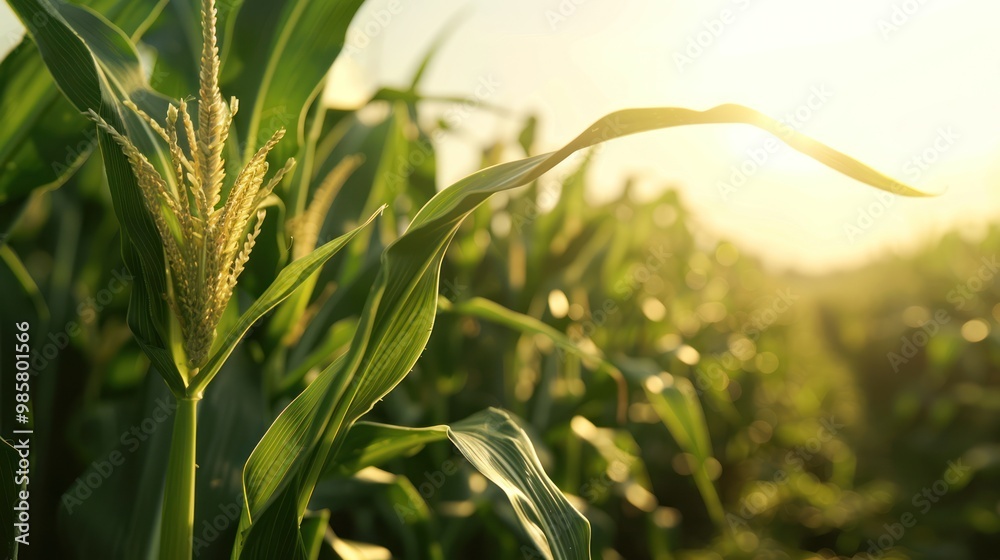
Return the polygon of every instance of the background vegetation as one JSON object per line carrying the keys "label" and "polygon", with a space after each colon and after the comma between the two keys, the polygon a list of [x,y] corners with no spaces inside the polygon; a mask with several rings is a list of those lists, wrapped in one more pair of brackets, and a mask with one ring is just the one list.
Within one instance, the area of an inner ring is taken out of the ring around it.
{"label": "background vegetation", "polygon": [[[541,181],[482,205],[463,224],[442,265],[440,310],[430,341],[411,373],[365,420],[408,426],[444,425],[492,406],[512,411],[532,439],[547,473],[591,522],[594,556],[600,558],[876,558],[995,559],[1000,539],[1000,338],[1000,289],[996,282],[1000,228],[965,237],[950,235],[912,256],[888,258],[861,269],[818,278],[769,271],[731,242],[706,236],[670,186],[655,200],[635,200],[627,185],[590,185],[586,154]],[[64,165],[78,168],[59,188],[5,193],[0,273],[4,326],[25,319],[47,337],[35,339],[45,363],[35,380],[36,471],[32,479],[40,535],[29,551],[39,558],[134,558],[153,534],[170,431],[171,398],[125,323],[131,280],[119,251],[119,231],[100,157],[87,157],[93,146],[87,137]],[[461,124],[423,118],[417,79],[409,91],[382,90],[361,112],[318,110],[315,177],[310,192],[343,157],[359,154],[358,168],[336,192],[316,237],[322,243],[343,234],[384,203],[391,205],[377,222],[324,268],[303,319],[290,332],[273,332],[271,314],[255,325],[205,398],[200,426],[195,534],[197,558],[228,558],[237,529],[242,467],[278,412],[324,367],[345,352],[384,247],[395,239],[436,190],[434,137],[461,133]],[[320,558],[536,558],[504,494],[484,479],[449,442],[414,438],[412,454],[357,473],[330,471],[317,488],[309,508],[330,525]],[[285,232],[271,223],[258,242],[242,303],[261,293],[288,257]],[[497,163],[506,149],[533,156],[533,119],[526,119],[522,134],[483,148],[483,166]],[[158,90],[186,96],[184,70],[163,71]],[[295,342],[282,345],[293,375],[274,378],[272,356],[276,338]],[[621,190],[618,199],[600,206],[587,202],[587,190]],[[273,109],[267,129],[292,125],[298,115]],[[151,44],[158,44],[161,21],[147,32]]]}

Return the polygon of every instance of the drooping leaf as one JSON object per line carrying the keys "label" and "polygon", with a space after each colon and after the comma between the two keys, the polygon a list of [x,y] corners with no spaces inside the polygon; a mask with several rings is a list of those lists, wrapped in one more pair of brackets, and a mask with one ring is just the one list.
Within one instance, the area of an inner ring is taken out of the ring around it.
{"label": "drooping leaf", "polygon": [[514,508],[523,527],[545,558],[560,560],[590,559],[590,527],[588,522],[570,503],[545,473],[526,434],[505,412],[492,408],[450,426],[449,438],[479,471],[503,490]]}
{"label": "drooping leaf", "polygon": [[464,218],[493,193],[528,184],[578,150],[609,139],[648,130],[694,124],[747,123],[781,134],[789,145],[846,174],[881,189],[914,196],[923,194],[807,137],[781,127],[779,123],[755,111],[735,105],[724,105],[704,112],[676,108],[624,110],[602,118],[566,146],[555,152],[490,167],[466,178],[439,193],[419,211],[406,232],[383,252],[382,265],[361,317],[353,345],[344,360],[327,369],[283,411],[253,453],[244,471],[246,501],[233,558],[256,553],[246,547],[246,539],[257,530],[267,531],[271,522],[286,526],[290,520],[263,519],[274,502],[287,503],[289,492],[298,496],[298,514],[305,510],[311,493],[331,454],[335,453],[351,425],[403,379],[416,362],[430,335],[437,306],[438,275],[444,253]]}
{"label": "drooping leaf", "polygon": [[339,472],[346,473],[415,453],[427,443],[448,438],[480,473],[500,487],[510,500],[525,531],[546,558],[565,559],[589,558],[589,525],[585,518],[574,508],[546,474],[527,435],[505,411],[491,408],[462,421],[449,425],[415,428],[360,422],[354,425],[347,436],[336,464]]}

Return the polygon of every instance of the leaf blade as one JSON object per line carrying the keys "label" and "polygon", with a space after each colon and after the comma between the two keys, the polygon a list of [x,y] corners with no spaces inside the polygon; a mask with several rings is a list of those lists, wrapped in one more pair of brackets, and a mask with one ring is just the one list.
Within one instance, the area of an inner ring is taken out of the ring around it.
{"label": "leaf blade", "polygon": [[590,559],[590,524],[582,514],[576,510],[546,474],[525,432],[502,410],[492,408],[449,426],[449,438],[463,454],[482,474],[500,487],[508,497],[521,523],[534,543],[546,558],[557,560]]}
{"label": "leaf blade", "polygon": [[[563,148],[551,153],[501,164],[479,171],[438,193],[417,213],[406,232],[383,251],[381,267],[366,303],[353,344],[342,363],[326,369],[281,415],[291,412],[296,421],[283,421],[280,429],[269,429],[243,469],[247,501],[233,558],[239,558],[246,535],[255,531],[254,519],[268,508],[290,484],[298,485],[300,516],[305,508],[316,482],[352,425],[403,379],[416,362],[428,340],[436,317],[438,277],[444,254],[462,221],[492,194],[529,184],[575,151],[606,140],[653,129],[698,124],[746,123],[783,133],[778,122],[750,109],[728,105],[702,111],[674,108],[625,110],[603,117]],[[836,151],[793,131],[784,139],[793,147],[875,187],[912,196],[923,195]],[[297,443],[291,460],[285,446],[291,433]],[[280,482],[268,482],[263,473],[281,478]]]}
{"label": "leaf blade", "polygon": [[382,211],[378,210],[363,223],[354,229],[328,242],[308,255],[290,264],[281,271],[272,283],[239,319],[219,345],[205,366],[193,379],[190,390],[196,394],[204,389],[218,372],[222,365],[251,326],[307,282],[316,271],[369,225]]}

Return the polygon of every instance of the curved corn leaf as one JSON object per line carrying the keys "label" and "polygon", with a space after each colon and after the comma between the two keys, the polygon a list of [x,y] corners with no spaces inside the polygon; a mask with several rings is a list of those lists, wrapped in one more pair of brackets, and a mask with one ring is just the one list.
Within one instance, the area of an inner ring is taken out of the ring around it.
{"label": "curved corn leaf", "polygon": [[260,142],[259,136],[269,137],[272,130],[282,126],[297,133],[288,136],[271,154],[274,161],[283,161],[296,154],[304,137],[303,123],[307,108],[322,89],[325,77],[344,44],[347,27],[363,0],[324,1],[294,0],[244,0],[228,36],[226,65],[223,69],[222,90],[237,96],[245,110],[236,115],[235,126],[248,158]]}
{"label": "curved corn leaf", "polygon": [[325,542],[326,530],[329,524],[330,515],[329,511],[324,510],[319,512],[312,513],[303,518],[302,527],[303,540],[306,553],[307,560],[318,560],[322,551],[324,546],[328,546]]}
{"label": "curved corn leaf", "polygon": [[590,559],[590,524],[571,504],[545,473],[526,434],[504,411],[492,408],[450,426],[448,436],[462,453],[482,474],[500,487],[508,497],[523,527],[545,558],[559,560]]}
{"label": "curved corn leaf", "polygon": [[325,474],[349,475],[369,466],[379,466],[390,460],[416,453],[428,443],[444,440],[448,437],[448,426],[439,426],[424,428],[412,428],[369,422],[357,422],[350,430],[345,438],[342,448],[335,461],[329,463]]}
{"label": "curved corn leaf", "polygon": [[[313,159],[314,179],[299,186],[296,191],[305,192],[318,188],[320,182],[332,172],[345,159],[360,153],[365,154],[365,161],[341,187],[320,234],[326,236],[352,222],[368,208],[384,203],[392,206],[403,191],[394,192],[382,187],[393,185],[393,180],[379,177],[379,173],[397,171],[397,166],[389,163],[403,152],[394,139],[402,125],[395,111],[380,123],[362,122],[353,113],[339,119],[328,117],[328,121],[337,123],[317,139]],[[379,258],[386,244],[397,236],[398,222],[391,212],[387,212],[386,227],[393,226],[392,237],[387,237],[382,227],[379,235],[372,236],[366,248],[356,240],[353,244],[366,250],[357,266],[347,262],[332,274],[321,278],[320,283],[334,282],[338,287],[325,304],[318,308],[312,321],[305,326],[298,344],[289,350],[289,364],[299,364],[306,360],[308,355],[316,351],[326,335],[326,324],[343,317],[360,315],[377,272]],[[416,190],[411,180],[406,183],[405,197],[412,199]],[[433,150],[424,153],[429,161],[434,161]]]}
{"label": "curved corn leaf", "polygon": [[318,248],[308,255],[292,263],[283,269],[268,288],[241,316],[236,324],[222,340],[205,366],[192,380],[190,390],[194,394],[200,394],[217,373],[223,364],[249,329],[255,323],[276,306],[292,294],[310,278],[317,270],[370,224],[382,210],[378,210],[367,219],[363,224]]}
{"label": "curved corn leaf", "polygon": [[[122,111],[121,102],[127,95],[151,114],[162,114],[165,100],[146,86],[136,48],[126,34],[93,11],[68,3],[54,4],[48,0],[8,0],[10,5],[27,28],[58,87],[79,112],[94,108],[111,126],[124,131],[146,154],[159,154],[151,161],[158,163],[166,160],[146,125],[129,111]],[[131,291],[128,321],[137,340],[175,394],[183,394],[184,380],[165,344],[169,312],[162,296],[166,291],[166,278],[159,236],[144,205],[138,185],[127,160],[115,142],[105,133],[98,131],[97,137],[102,153],[116,215],[122,230],[123,257],[131,273],[143,281],[134,283]]]}
{"label": "curved corn leaf", "polygon": [[[395,236],[396,218],[392,205],[396,197],[406,190],[408,144],[405,131],[410,122],[404,108],[394,107],[393,112],[385,122],[369,130],[361,124],[351,128],[354,137],[360,136],[359,132],[367,132],[375,145],[368,149],[358,151],[366,155],[363,159],[354,154],[345,157],[340,152],[332,153],[322,161],[316,161],[313,194],[308,206],[310,214],[315,203],[315,192],[325,186],[339,183],[335,204],[341,212],[351,205],[346,199],[351,195],[342,191],[357,173],[363,187],[361,193],[365,198],[360,213],[367,214],[384,205],[386,214],[379,231],[373,229],[359,236],[347,250],[347,254],[336,278],[337,285],[351,284],[363,272],[369,260],[365,253],[376,247],[381,247]],[[317,274],[306,288],[285,302],[268,325],[270,347],[275,347],[280,339],[298,327],[319,277]],[[315,336],[328,322],[323,320],[313,321],[313,331],[307,333],[308,325],[302,334],[307,342],[296,349],[295,358],[300,358],[307,350],[314,351]],[[297,220],[316,220],[306,214],[305,196],[298,199]],[[305,181],[299,188],[296,196],[309,191],[310,181]],[[383,245],[372,244],[372,238],[378,233],[377,238]],[[318,225],[320,233],[327,219],[323,219]],[[334,166],[328,171],[324,170],[331,161]],[[364,163],[369,163],[369,169],[364,169]],[[324,216],[335,212],[331,209]]]}
{"label": "curved corn leaf", "polygon": [[528,535],[546,558],[566,559],[589,558],[589,523],[569,502],[546,474],[541,466],[528,436],[505,411],[491,408],[454,424],[419,428],[409,428],[375,423],[359,422],[352,427],[337,458],[336,468],[339,473],[345,474],[417,452],[427,443],[449,438],[477,470],[500,487],[508,497]]}
{"label": "curved corn leaf", "polygon": [[566,559],[589,558],[589,523],[569,502],[546,474],[541,466],[528,436],[505,411],[491,408],[454,424],[419,428],[408,428],[382,424],[359,422],[353,426],[345,439],[337,464],[339,473],[347,473],[417,452],[427,443],[449,438],[477,470],[500,487],[510,500],[525,531],[546,558]]}
{"label": "curved corn leaf", "polygon": [[[529,184],[575,151],[609,139],[648,130],[694,124],[749,123],[780,134],[789,145],[842,172],[878,188],[914,196],[923,194],[892,179],[755,111],[735,105],[726,105],[705,111],[670,108],[624,110],[602,118],[559,151],[494,166],[471,175],[437,194],[418,212],[407,231],[383,252],[381,267],[360,320],[354,342],[344,360],[328,368],[282,412],[252,454],[244,470],[245,502],[233,558],[254,557],[263,551],[249,544],[254,532],[272,533],[275,527],[282,527],[283,539],[268,539],[267,544],[287,555],[295,554],[302,537],[285,530],[302,515],[318,478],[353,423],[402,380],[416,362],[430,336],[437,307],[438,274],[445,252],[463,219],[493,193]],[[298,497],[297,515],[289,520],[289,493]],[[282,504],[281,511],[267,511],[276,503]]]}
{"label": "curved corn leaf", "polygon": [[656,364],[648,360],[629,360],[621,366],[626,373],[641,383],[650,404],[679,446],[687,453],[693,456],[696,462],[692,467],[692,475],[713,521],[721,526],[724,522],[724,511],[708,470],[708,462],[714,455],[704,412],[696,391],[690,380],[661,372]]}
{"label": "curved corn leaf", "polygon": [[[0,62],[0,114],[4,115],[5,125],[0,131],[0,175],[0,201],[5,206],[0,221],[0,237],[9,230],[23,205],[33,192],[40,192],[61,186],[89,156],[97,144],[92,125],[59,91],[50,74],[46,71],[38,50],[30,38],[26,38]],[[101,13],[134,39],[141,35],[150,20],[160,12],[167,0],[92,0],[87,6]]]}
{"label": "curved corn leaf", "polygon": [[5,265],[16,285],[21,288],[22,292],[19,296],[32,304],[38,317],[44,321],[48,321],[50,317],[48,306],[38,286],[16,253],[8,245],[0,245],[0,261]]}

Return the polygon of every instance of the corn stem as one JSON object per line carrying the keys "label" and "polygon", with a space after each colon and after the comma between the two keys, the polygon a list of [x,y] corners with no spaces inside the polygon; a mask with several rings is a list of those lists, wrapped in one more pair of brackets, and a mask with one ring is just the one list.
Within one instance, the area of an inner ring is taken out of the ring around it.
{"label": "corn stem", "polygon": [[160,547],[160,560],[188,560],[192,559],[195,495],[195,489],[197,418],[197,405],[200,399],[184,397],[178,399],[167,469],[161,524]]}

